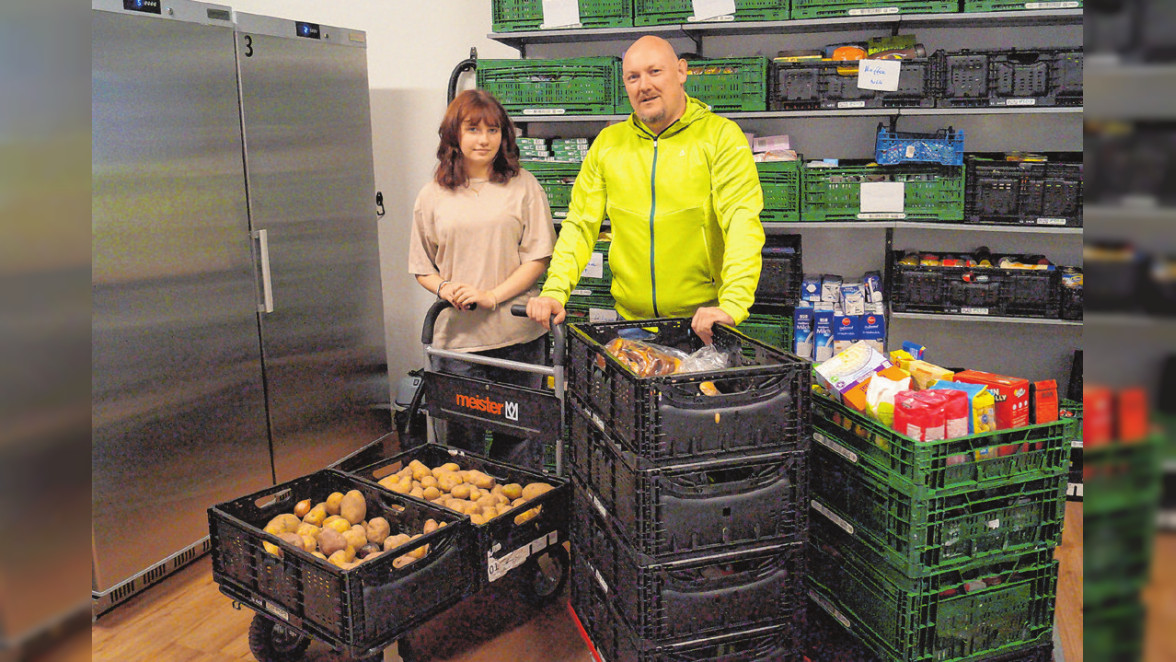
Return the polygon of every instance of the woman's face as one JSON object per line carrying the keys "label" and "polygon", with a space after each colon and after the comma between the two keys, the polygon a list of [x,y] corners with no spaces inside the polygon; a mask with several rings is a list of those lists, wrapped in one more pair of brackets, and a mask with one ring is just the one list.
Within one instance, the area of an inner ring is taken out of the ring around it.
{"label": "woman's face", "polygon": [[462,122],[460,148],[465,159],[471,170],[477,171],[490,168],[499,150],[502,140],[500,127],[488,126],[484,121],[474,124],[467,120]]}

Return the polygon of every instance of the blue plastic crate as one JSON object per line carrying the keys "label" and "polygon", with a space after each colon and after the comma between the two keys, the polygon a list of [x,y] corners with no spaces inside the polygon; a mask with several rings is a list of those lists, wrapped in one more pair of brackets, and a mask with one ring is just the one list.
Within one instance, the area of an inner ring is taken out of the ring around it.
{"label": "blue plastic crate", "polygon": [[894,132],[879,124],[875,150],[875,161],[881,165],[893,165],[905,163],[935,163],[947,166],[956,166],[963,165],[964,153],[964,130],[942,129],[933,134]]}

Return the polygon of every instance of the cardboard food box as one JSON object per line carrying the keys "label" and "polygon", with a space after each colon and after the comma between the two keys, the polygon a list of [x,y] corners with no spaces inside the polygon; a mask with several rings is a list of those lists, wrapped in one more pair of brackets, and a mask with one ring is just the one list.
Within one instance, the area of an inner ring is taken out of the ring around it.
{"label": "cardboard food box", "polygon": [[1057,385],[1056,380],[1042,380],[1031,384],[1033,423],[1038,424],[1056,421],[1059,417]]}
{"label": "cardboard food box", "polygon": [[997,429],[1007,429],[1029,425],[1029,382],[1025,379],[971,370],[965,370],[955,374],[953,381],[985,385],[993,395],[995,401],[996,423]]}

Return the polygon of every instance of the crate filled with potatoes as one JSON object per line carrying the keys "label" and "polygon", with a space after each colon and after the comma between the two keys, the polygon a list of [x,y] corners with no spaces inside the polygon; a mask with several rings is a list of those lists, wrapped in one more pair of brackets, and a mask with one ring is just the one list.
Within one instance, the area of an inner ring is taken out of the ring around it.
{"label": "crate filled with potatoes", "polygon": [[396,493],[418,499],[456,514],[468,516],[474,531],[475,546],[481,563],[480,582],[485,585],[498,579],[545,549],[561,547],[566,539],[571,501],[570,482],[566,479],[540,473],[441,445],[429,443],[388,457],[378,443],[342,461],[336,468]]}
{"label": "crate filled with potatoes", "polygon": [[477,561],[474,557],[474,532],[468,517],[328,468],[208,509],[214,578],[226,595],[273,615],[297,630],[341,649],[361,654],[384,647],[408,631],[477,590]]}

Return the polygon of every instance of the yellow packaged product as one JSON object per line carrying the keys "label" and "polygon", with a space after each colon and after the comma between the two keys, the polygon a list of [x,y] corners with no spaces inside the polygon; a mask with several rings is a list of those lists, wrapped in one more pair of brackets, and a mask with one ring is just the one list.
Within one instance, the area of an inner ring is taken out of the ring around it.
{"label": "yellow packaged product", "polygon": [[911,375],[914,390],[924,390],[930,387],[940,380],[949,381],[953,380],[954,376],[954,372],[933,364],[920,360],[912,360],[907,364],[906,369]]}

